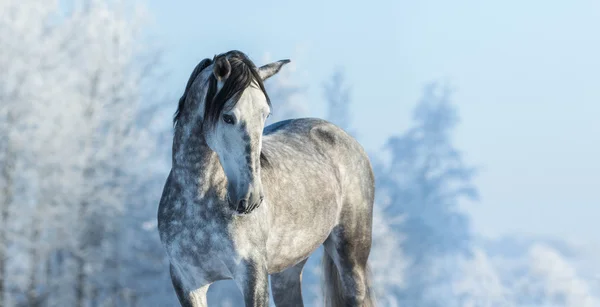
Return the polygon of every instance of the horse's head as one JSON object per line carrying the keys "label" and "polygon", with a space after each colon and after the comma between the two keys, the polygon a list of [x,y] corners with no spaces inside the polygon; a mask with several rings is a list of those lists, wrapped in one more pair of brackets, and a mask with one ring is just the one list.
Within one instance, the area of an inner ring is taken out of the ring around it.
{"label": "horse's head", "polygon": [[197,95],[185,95],[180,102],[180,109],[176,116],[176,120],[182,110],[182,104],[188,100],[201,100],[195,107],[198,113],[198,121],[202,126],[202,132],[209,147],[217,154],[228,180],[228,189],[227,194],[231,206],[240,213],[248,213],[260,205],[264,197],[260,174],[260,161],[262,141],[262,134],[266,119],[271,110],[270,101],[262,82],[278,72],[289,60],[284,60],[265,65],[258,68],[242,53],[238,51],[231,51],[215,57],[212,61],[206,59],[197,67],[188,83],[188,88],[195,88]]}

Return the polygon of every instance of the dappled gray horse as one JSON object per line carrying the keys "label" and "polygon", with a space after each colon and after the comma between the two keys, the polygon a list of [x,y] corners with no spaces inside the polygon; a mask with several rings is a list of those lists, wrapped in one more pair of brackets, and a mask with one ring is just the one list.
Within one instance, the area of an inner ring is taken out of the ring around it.
{"label": "dappled gray horse", "polygon": [[233,279],[243,293],[246,306],[268,306],[268,277],[271,273],[273,298],[277,306],[302,306],[301,285],[302,269],[309,255],[323,243],[325,250],[323,262],[327,305],[333,306],[373,306],[367,273],[367,261],[371,246],[372,210],[374,195],[374,179],[369,159],[360,144],[337,126],[320,119],[294,119],[276,123],[265,128],[265,121],[271,110],[271,104],[262,82],[278,72],[289,60],[278,61],[258,68],[240,51],[231,51],[201,62],[192,73],[175,114],[172,169],[167,179],[158,211],[158,230],[169,259],[173,285],[182,306],[207,306],[206,295],[210,284],[218,280]]}

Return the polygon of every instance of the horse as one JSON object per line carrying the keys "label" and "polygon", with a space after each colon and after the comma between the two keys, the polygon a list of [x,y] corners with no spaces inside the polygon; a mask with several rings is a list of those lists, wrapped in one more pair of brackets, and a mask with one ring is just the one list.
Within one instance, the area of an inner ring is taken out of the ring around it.
{"label": "horse", "polygon": [[303,267],[310,255],[320,246],[324,245],[323,264],[325,303],[329,306],[374,306],[367,265],[372,237],[372,214],[375,190],[372,166],[362,146],[342,129],[327,121],[315,118],[300,118],[281,121],[265,127],[265,122],[271,111],[271,103],[263,82],[278,72],[290,60],[282,60],[258,67],[242,52],[233,50],[201,61],[192,72],[174,116],[174,131],[172,153],[172,167],[166,181],[157,214],[160,239],[168,257],[172,284],[181,305],[185,307],[207,306],[207,291],[212,282],[232,278],[244,296],[245,306],[269,306],[268,279],[271,275],[271,290],[275,306],[303,306],[301,284]]}

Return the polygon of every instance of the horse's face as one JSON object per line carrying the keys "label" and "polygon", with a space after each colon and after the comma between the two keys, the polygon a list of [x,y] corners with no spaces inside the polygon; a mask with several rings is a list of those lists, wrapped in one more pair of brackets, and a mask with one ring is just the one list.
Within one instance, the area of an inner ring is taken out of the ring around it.
{"label": "horse's face", "polygon": [[[266,119],[271,111],[267,98],[256,81],[254,81],[226,102],[219,116],[205,132],[207,144],[218,156],[228,180],[228,188],[227,195],[231,206],[240,213],[249,213],[262,203],[264,196],[260,173],[260,161],[262,141],[262,134]],[[283,64],[288,62],[284,61],[266,65],[258,69],[258,75],[263,80],[276,73]],[[229,72],[220,70],[218,61],[213,69],[218,82],[217,88],[221,90],[225,78],[229,76]]]}
{"label": "horse's face", "polygon": [[236,102],[228,102],[219,119],[207,135],[207,142],[211,149],[216,152],[222,165],[228,180],[228,197],[231,204],[238,212],[246,212],[259,205],[264,198],[260,175],[260,156],[262,141],[262,133],[266,119],[270,112],[270,109],[265,96],[259,88],[252,85],[245,89]]}

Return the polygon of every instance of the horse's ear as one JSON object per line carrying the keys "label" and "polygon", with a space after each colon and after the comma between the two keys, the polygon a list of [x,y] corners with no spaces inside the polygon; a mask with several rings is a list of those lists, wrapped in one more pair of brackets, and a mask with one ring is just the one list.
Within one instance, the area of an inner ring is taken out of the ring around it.
{"label": "horse's ear", "polygon": [[263,81],[276,74],[281,68],[284,65],[291,62],[289,59],[284,59],[286,60],[282,60],[268,64],[265,65],[258,68],[259,75]]}
{"label": "horse's ear", "polygon": [[229,62],[226,57],[218,57],[215,62],[213,66],[213,73],[218,82],[224,82],[229,76],[231,72],[231,66]]}

